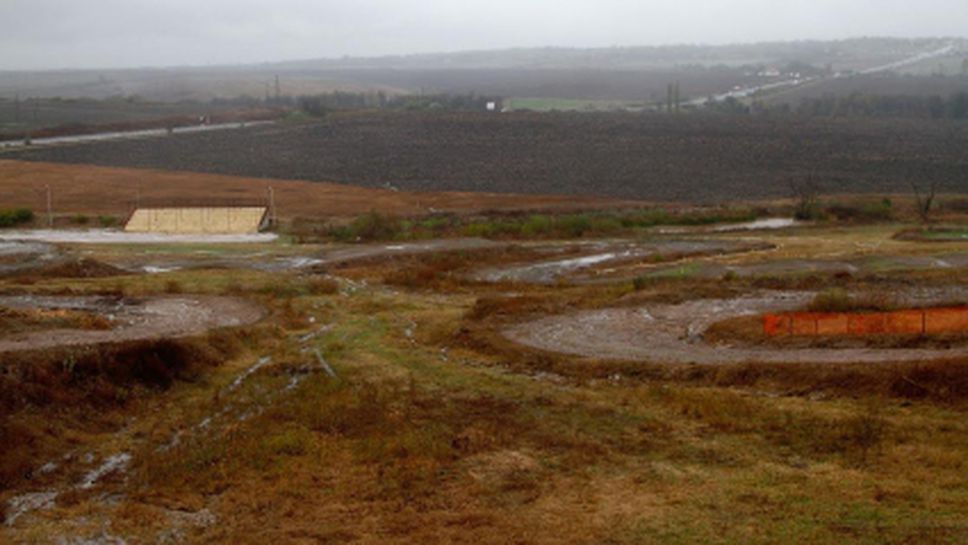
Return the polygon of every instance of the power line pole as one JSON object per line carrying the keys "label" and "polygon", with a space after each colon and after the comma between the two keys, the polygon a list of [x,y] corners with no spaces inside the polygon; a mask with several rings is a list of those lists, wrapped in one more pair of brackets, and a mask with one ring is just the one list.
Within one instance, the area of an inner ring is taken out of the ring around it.
{"label": "power line pole", "polygon": [[53,228],[52,198],[52,191],[50,185],[45,185],[46,199],[46,209],[48,221],[48,227]]}
{"label": "power line pole", "polygon": [[269,217],[270,227],[275,227],[277,224],[277,220],[275,203],[274,196],[274,189],[272,186],[268,186],[267,189],[268,211]]}
{"label": "power line pole", "polygon": [[278,75],[276,75],[275,78],[275,99],[278,104],[281,98],[281,90],[280,79]]}

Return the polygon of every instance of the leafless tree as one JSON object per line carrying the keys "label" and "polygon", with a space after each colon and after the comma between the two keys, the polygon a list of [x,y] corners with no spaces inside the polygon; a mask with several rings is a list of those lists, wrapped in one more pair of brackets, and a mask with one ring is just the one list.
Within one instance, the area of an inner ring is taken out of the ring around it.
{"label": "leafless tree", "polygon": [[928,224],[931,222],[931,212],[936,196],[938,183],[936,181],[930,183],[923,193],[916,182],[911,182],[911,186],[915,196],[917,209],[920,218],[923,223]]}
{"label": "leafless tree", "polygon": [[795,203],[794,218],[804,220],[814,219],[818,206],[821,189],[820,184],[811,177],[804,180],[790,180],[790,190]]}

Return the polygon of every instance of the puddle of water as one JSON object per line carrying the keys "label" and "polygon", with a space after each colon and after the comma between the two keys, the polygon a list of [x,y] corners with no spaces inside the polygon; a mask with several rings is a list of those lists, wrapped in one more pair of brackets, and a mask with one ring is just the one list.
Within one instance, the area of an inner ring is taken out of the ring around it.
{"label": "puddle of water", "polygon": [[147,265],[141,269],[145,272],[149,274],[158,274],[176,271],[181,269],[181,267],[175,266],[171,266],[167,267]]}
{"label": "puddle of water", "polygon": [[249,377],[263,367],[271,363],[272,359],[269,357],[263,357],[259,360],[240,375],[228,386],[227,391],[230,392],[235,390],[241,386]]}
{"label": "puddle of water", "polygon": [[802,223],[790,218],[767,218],[745,223],[726,225],[717,227],[712,231],[719,232],[726,232],[750,230],[770,230],[787,228],[796,226]]}
{"label": "puddle of water", "polygon": [[12,526],[18,518],[25,514],[35,510],[48,509],[54,506],[54,502],[59,495],[58,491],[43,491],[23,494],[12,498],[8,501],[9,512],[5,522],[5,526]]}
{"label": "puddle of water", "polygon": [[111,456],[107,459],[101,465],[90,472],[85,476],[77,488],[84,490],[92,488],[101,478],[115,471],[124,470],[130,462],[132,457],[127,453],[122,453]]}
{"label": "puddle of water", "polygon": [[131,233],[114,230],[19,230],[0,233],[0,241],[31,241],[56,243],[121,244],[197,243],[229,244],[234,243],[258,243],[271,242],[277,239],[278,235],[271,233],[237,234],[172,234],[150,233]]}
{"label": "puddle of water", "polygon": [[[517,267],[495,270],[481,274],[480,277],[486,281],[493,282],[510,280],[519,281],[550,282],[566,273],[571,272],[616,259],[621,254],[613,253],[603,253],[575,258],[539,263]],[[628,256],[631,252],[625,252],[620,256]]]}

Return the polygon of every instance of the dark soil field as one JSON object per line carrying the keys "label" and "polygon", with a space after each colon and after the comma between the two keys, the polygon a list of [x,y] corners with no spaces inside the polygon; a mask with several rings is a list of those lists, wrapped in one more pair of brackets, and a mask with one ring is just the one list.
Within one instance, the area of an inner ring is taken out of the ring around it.
{"label": "dark soil field", "polygon": [[968,192],[968,125],[900,120],[832,120],[701,115],[552,114],[513,113],[501,115],[409,112],[335,115],[318,123],[251,128],[246,130],[178,136],[172,138],[108,142],[12,152],[4,156],[13,159],[241,175],[247,177],[334,181],[370,187],[390,186],[404,190],[444,190],[555,194],[587,194],[636,199],[700,202],[787,197],[790,182],[815,177],[826,193],[909,193],[911,182],[939,182],[941,192]]}

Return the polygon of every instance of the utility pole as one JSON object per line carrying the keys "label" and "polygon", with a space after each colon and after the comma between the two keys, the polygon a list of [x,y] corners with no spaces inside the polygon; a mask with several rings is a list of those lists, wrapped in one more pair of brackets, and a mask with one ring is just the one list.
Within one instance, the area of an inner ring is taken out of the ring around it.
{"label": "utility pole", "polygon": [[673,110],[673,86],[670,82],[667,86],[667,94],[666,107],[667,105],[666,111],[670,114]]}
{"label": "utility pole", "polygon": [[265,103],[268,104],[270,100],[270,83],[266,81],[265,83],[264,81],[265,91]]}
{"label": "utility pole", "polygon": [[278,75],[276,75],[275,78],[275,98],[277,103],[281,102],[280,101],[281,95],[281,90],[280,79]]}
{"label": "utility pole", "polygon": [[267,187],[268,211],[269,217],[270,227],[275,227],[277,224],[276,210],[274,198],[274,189],[271,185]]}
{"label": "utility pole", "polygon": [[51,228],[53,227],[52,198],[52,193],[50,185],[45,185],[46,199],[46,207],[48,222],[48,227]]}
{"label": "utility pole", "polygon": [[20,121],[20,101],[19,94],[18,92],[15,96],[15,114],[14,112],[15,119],[15,123],[19,123]]}
{"label": "utility pole", "polygon": [[681,106],[680,87],[680,84],[677,80],[674,87],[675,112],[679,114]]}

